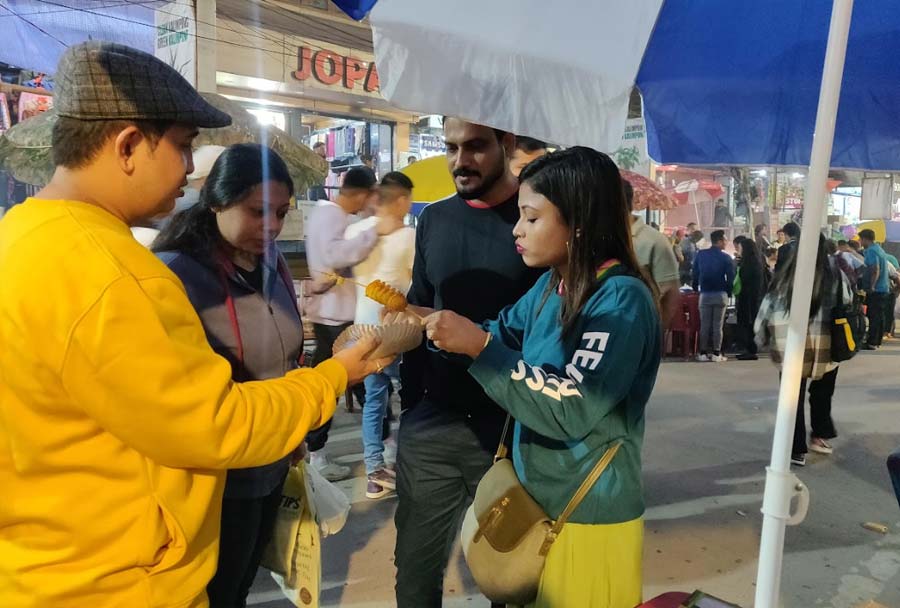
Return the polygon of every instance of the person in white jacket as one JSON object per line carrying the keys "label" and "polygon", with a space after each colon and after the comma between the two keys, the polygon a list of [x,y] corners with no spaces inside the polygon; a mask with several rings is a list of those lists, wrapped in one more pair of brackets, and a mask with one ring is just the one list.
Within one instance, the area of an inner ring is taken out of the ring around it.
{"label": "person in white jacket", "polygon": [[[369,256],[353,268],[357,291],[355,323],[376,325],[381,323],[382,305],[365,296],[365,285],[379,279],[405,294],[410,289],[415,251],[415,230],[403,224],[411,208],[413,183],[406,175],[393,171],[383,177],[379,186],[374,216],[350,225],[344,235],[349,240],[369,230],[380,221],[383,225],[383,232]],[[397,488],[394,470],[386,465],[385,458],[385,431],[383,423],[389,402],[389,388],[393,378],[398,378],[398,361],[381,372],[370,375],[364,380],[366,392],[363,414],[363,428],[364,458],[368,480],[366,496],[372,499],[382,498]]]}

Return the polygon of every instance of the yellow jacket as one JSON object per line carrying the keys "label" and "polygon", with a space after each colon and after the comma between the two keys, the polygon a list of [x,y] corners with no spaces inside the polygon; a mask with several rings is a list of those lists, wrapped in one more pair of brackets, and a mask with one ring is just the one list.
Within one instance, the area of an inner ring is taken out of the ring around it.
{"label": "yellow jacket", "polygon": [[329,360],[313,370],[296,370],[281,379],[241,384],[232,383],[230,364],[210,349],[200,321],[178,278],[150,252],[135,241],[126,225],[97,207],[78,202],[31,199],[11,210],[0,223],[0,588],[1,607],[190,608],[206,606],[205,587],[216,569],[221,503],[226,469],[263,465],[283,457],[334,414],[336,398],[346,389],[346,372],[340,364]]}

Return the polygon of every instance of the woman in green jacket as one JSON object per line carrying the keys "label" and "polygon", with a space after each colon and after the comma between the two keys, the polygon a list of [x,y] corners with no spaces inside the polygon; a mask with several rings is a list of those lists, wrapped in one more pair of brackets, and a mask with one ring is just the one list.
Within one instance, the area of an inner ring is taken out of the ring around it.
{"label": "woman in green jacket", "polygon": [[535,607],[629,608],[640,603],[644,503],[641,482],[641,449],[644,431],[644,410],[653,388],[661,358],[661,329],[652,281],[643,277],[633,251],[628,218],[619,171],[607,155],[580,146],[546,156],[529,164],[520,175],[520,219],[514,230],[518,250],[529,267],[551,267],[529,293],[483,328],[448,310],[427,317],[427,335],[440,349],[473,357],[469,370],[493,399],[516,419],[512,451],[515,470],[524,486],[551,518],[557,518],[585,477],[612,444],[623,442],[615,458],[567,523],[549,553]]}

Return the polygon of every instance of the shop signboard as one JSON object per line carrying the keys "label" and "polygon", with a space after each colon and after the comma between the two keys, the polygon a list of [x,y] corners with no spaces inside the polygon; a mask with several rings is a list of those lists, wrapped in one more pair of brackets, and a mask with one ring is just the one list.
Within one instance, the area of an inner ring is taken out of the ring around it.
{"label": "shop signboard", "polygon": [[881,177],[867,177],[863,178],[860,219],[864,220],[887,219],[892,219],[893,187],[892,177],[888,175]]}
{"label": "shop signboard", "polygon": [[193,4],[192,0],[177,0],[163,5],[155,9],[155,24],[156,28],[155,45],[155,56],[174,68],[192,85],[196,87],[196,23]]}
{"label": "shop signboard", "polygon": [[297,69],[292,72],[292,77],[296,80],[303,82],[312,78],[321,84],[328,86],[341,87],[351,92],[357,92],[361,90],[367,93],[377,93],[379,89],[379,81],[378,74],[374,61],[366,61],[323,48],[316,49],[306,46],[299,46],[297,52]]}
{"label": "shop signboard", "polygon": [[647,151],[647,145],[645,125],[643,118],[627,119],[620,147],[610,154],[620,169],[629,171],[649,177],[650,173],[650,161]]}

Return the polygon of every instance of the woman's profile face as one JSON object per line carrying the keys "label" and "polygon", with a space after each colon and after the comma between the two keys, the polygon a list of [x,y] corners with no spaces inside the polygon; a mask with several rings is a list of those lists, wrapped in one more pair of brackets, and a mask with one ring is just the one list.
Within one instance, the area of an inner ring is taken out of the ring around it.
{"label": "woman's profile face", "polygon": [[568,253],[567,242],[571,231],[564,221],[557,207],[547,198],[533,190],[527,182],[520,186],[519,195],[520,218],[513,231],[516,241],[516,247],[526,266],[541,268],[562,266],[568,263]]}
{"label": "woman's profile face", "polygon": [[281,232],[285,218],[290,208],[290,192],[285,184],[275,181],[268,181],[257,185],[241,200],[226,208],[216,210],[217,225],[222,236],[228,244],[240,251],[255,255],[262,255],[270,243],[274,241]]}

